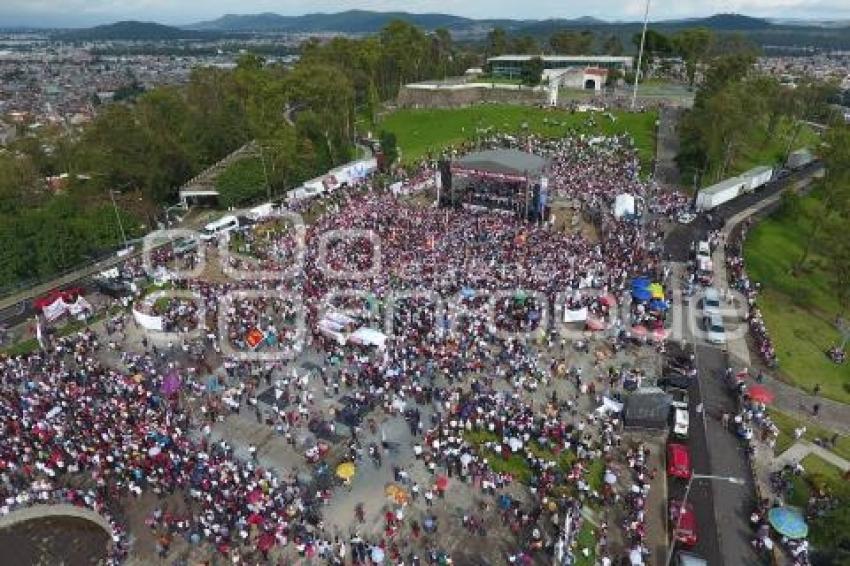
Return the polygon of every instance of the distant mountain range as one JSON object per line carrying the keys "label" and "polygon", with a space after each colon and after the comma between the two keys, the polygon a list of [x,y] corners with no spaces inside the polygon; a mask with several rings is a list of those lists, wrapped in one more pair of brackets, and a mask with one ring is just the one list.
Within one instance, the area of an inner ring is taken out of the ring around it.
{"label": "distant mountain range", "polygon": [[[298,16],[285,16],[273,13],[245,15],[226,15],[214,20],[178,27],[146,22],[129,21],[57,33],[57,39],[86,40],[130,40],[145,41],[211,38],[224,35],[239,35],[255,33],[312,33],[331,32],[353,34],[365,34],[378,32],[392,20],[400,19],[427,30],[445,28],[460,37],[479,37],[494,27],[501,27],[512,34],[544,38],[560,29],[585,29],[601,34],[614,34],[626,39],[640,30],[641,22],[610,22],[588,17],[572,19],[522,20],[495,19],[477,20],[453,15],[436,13],[416,14],[404,12],[381,12],[352,10],[338,13],[317,13]],[[668,34],[689,27],[704,27],[719,32],[741,32],[759,45],[828,47],[850,49],[850,24],[843,22],[772,21],[735,14],[719,14],[704,18],[651,22],[651,28]]]}
{"label": "distant mountain range", "polygon": [[113,40],[136,41],[154,41],[188,39],[200,39],[212,35],[207,32],[181,28],[150,22],[128,21],[122,21],[114,23],[87,28],[64,31],[60,32],[56,35],[57,39],[83,41],[104,41]]}

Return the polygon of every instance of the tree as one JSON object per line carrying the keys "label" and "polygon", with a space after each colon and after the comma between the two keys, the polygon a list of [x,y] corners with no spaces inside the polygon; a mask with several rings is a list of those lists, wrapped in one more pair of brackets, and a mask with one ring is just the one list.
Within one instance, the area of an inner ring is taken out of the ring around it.
{"label": "tree", "polygon": [[602,50],[604,54],[615,56],[621,56],[624,52],[624,47],[619,36],[612,34],[605,39],[602,46]]}
{"label": "tree", "polygon": [[379,139],[381,150],[385,158],[385,162],[388,169],[398,160],[398,153],[397,140],[395,135],[393,132],[385,131],[381,131],[380,134]]}
{"label": "tree", "polygon": [[551,36],[549,40],[549,45],[553,53],[567,55],[579,55],[591,53],[593,44],[595,39],[593,32],[585,30],[580,32],[572,30],[560,30]]}
{"label": "tree", "polygon": [[523,84],[533,86],[540,84],[544,67],[543,60],[538,56],[533,57],[523,64],[521,72],[521,79]]}
{"label": "tree", "polygon": [[532,36],[526,35],[514,39],[511,44],[511,52],[515,54],[531,54],[540,53],[540,48],[536,40]]}
{"label": "tree", "polygon": [[508,51],[508,39],[506,31],[500,27],[494,27],[487,35],[485,42],[484,54],[486,58],[494,57],[506,54]]}
{"label": "tree", "polygon": [[682,57],[685,65],[687,78],[690,86],[694,86],[697,68],[699,64],[703,62],[709,53],[714,39],[713,33],[709,30],[705,28],[685,29],[678,33],[671,38],[672,45],[678,55]]}

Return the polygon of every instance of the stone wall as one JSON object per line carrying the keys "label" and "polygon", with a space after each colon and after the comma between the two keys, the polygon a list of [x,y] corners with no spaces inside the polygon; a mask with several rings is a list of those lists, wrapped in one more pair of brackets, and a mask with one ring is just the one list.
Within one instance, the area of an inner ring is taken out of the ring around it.
{"label": "stone wall", "polygon": [[441,89],[437,88],[432,89],[403,87],[398,96],[397,105],[401,108],[433,108],[462,107],[482,103],[501,103],[535,105],[547,103],[547,94],[545,90],[534,91],[530,89],[519,90],[483,87],[471,88]]}
{"label": "stone wall", "polygon": [[86,520],[97,525],[107,532],[111,539],[114,533],[108,521],[92,509],[68,504],[38,504],[16,510],[0,518],[0,529],[8,528],[25,521],[53,517],[71,517]]}

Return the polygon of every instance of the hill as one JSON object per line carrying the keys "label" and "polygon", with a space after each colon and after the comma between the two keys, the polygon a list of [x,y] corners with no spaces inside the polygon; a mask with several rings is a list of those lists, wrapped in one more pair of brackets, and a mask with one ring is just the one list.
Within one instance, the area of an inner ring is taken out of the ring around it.
{"label": "hill", "polygon": [[148,41],[187,39],[196,39],[209,37],[208,33],[174,27],[151,22],[129,21],[122,21],[111,24],[82,29],[63,32],[57,35],[57,39],[68,40],[95,41],[101,40]]}
{"label": "hill", "polygon": [[392,20],[400,19],[426,29],[435,29],[441,27],[456,29],[471,27],[480,23],[475,20],[447,14],[414,14],[403,12],[379,12],[360,10],[350,10],[337,13],[315,13],[298,16],[285,16],[273,13],[241,15],[229,14],[215,20],[189,25],[187,29],[242,32],[253,31],[326,32],[357,33],[368,33],[377,32]]}

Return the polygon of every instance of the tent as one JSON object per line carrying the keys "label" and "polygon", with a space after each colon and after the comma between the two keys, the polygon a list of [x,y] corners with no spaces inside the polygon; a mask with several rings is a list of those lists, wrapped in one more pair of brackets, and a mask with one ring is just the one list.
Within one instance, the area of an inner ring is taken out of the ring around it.
{"label": "tent", "polygon": [[365,327],[361,327],[349,336],[349,340],[350,342],[364,346],[374,346],[382,350],[386,347],[387,335],[377,330]]}
{"label": "tent", "polygon": [[635,204],[635,197],[627,192],[616,196],[613,210],[614,216],[619,219],[625,216],[634,216],[636,211]]}
{"label": "tent", "polygon": [[659,389],[641,389],[627,396],[624,402],[624,426],[630,428],[661,430],[667,429],[672,397]]}

